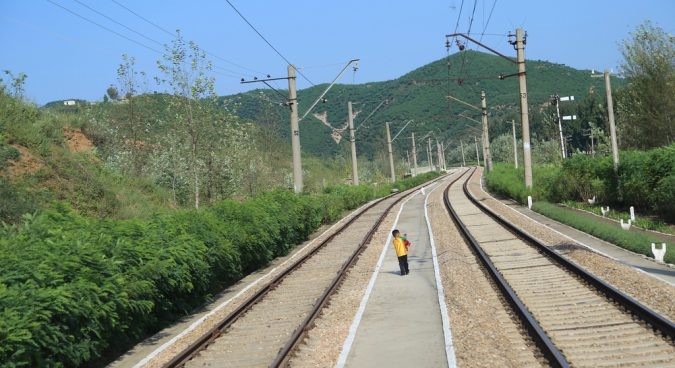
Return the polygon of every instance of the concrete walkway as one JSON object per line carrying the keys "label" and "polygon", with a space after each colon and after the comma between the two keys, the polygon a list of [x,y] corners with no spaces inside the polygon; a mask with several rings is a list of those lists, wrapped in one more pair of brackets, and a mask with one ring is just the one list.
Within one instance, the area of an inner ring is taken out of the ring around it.
{"label": "concrete walkway", "polygon": [[[384,260],[356,333],[354,341],[344,366],[353,368],[366,367],[447,367],[443,328],[432,259],[432,254],[424,211],[425,196],[418,194],[407,202],[401,214],[396,228],[407,235],[412,244],[408,255],[410,274],[406,276],[401,276],[396,255],[392,245],[388,243]],[[431,188],[427,188],[427,195]]]}
{"label": "concrete walkway", "polygon": [[631,267],[641,270],[650,275],[672,285],[675,285],[675,269],[648,259],[641,255],[629,251],[612,244],[599,239],[593,236],[558,222],[533,211],[509,199],[501,199],[500,201],[505,204],[528,217],[561,233],[568,236],[585,245],[601,253],[609,256]]}

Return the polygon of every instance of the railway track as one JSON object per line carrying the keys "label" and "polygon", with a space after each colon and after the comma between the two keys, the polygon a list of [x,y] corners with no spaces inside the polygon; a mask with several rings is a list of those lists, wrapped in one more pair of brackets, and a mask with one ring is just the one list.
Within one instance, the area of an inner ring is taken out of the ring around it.
{"label": "railway track", "polygon": [[165,367],[277,367],[285,364],[291,353],[310,327],[312,322],[337,288],[349,268],[353,264],[391,208],[418,188],[388,196],[372,204],[354,217],[313,250],[294,263],[248,299],[236,310],[200,339],[172,359]]}
{"label": "railway track", "polygon": [[447,210],[487,270],[532,336],[550,365],[565,367],[675,367],[675,325],[671,322],[573,264],[495,214],[473,197],[467,189],[467,184],[476,171],[466,174],[466,180],[456,182],[445,189],[444,200]]}

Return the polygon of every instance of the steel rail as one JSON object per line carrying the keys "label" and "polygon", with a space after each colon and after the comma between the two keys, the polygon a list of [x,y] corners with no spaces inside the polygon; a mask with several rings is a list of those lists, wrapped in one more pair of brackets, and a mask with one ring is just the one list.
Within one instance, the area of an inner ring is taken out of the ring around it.
{"label": "steel rail", "polygon": [[[287,363],[291,353],[300,342],[309,330],[309,327],[319,314],[320,311],[340,285],[346,276],[347,272],[355,262],[360,254],[363,252],[377,230],[391,209],[405,198],[411,194],[409,193],[400,197],[386,208],[376,222],[371,228],[356,250],[344,264],[330,285],[319,299],[301,326],[296,329],[291,337],[279,353],[274,361],[270,366],[275,368],[283,366]],[[448,175],[443,175],[438,178],[423,184],[421,186],[425,186],[445,178]],[[419,186],[417,186],[411,191],[414,192]]]}
{"label": "steel rail", "polygon": [[621,291],[559,254],[549,247],[540,241],[511,223],[483,204],[469,192],[467,187],[468,179],[464,185],[463,189],[468,198],[484,212],[516,235],[530,243],[535,245],[537,249],[558,263],[562,265],[576,276],[593,286],[608,298],[615,301],[641,319],[670,339],[675,341],[675,324]]}
{"label": "steel rail", "polygon": [[[344,230],[365,213],[381,202],[396,195],[402,196],[390,206],[386,210],[368,234],[367,240],[369,240],[377,227],[391,207],[392,207],[402,199],[421,187],[442,179],[447,175],[444,175],[429,182],[426,182],[408,190],[408,194],[400,193],[393,193],[377,200],[370,204],[360,212],[354,216],[313,249],[293,263],[286,269],[281,272],[242,303],[242,304],[219,323],[175,356],[167,363],[163,367],[167,368],[182,367],[189,361],[221,335],[221,332],[225,330],[259,301],[264,298],[266,294],[272,290],[289,274],[295,270],[313,256]],[[361,245],[347,262],[351,265],[358,255],[362,250]],[[307,326],[303,324],[293,335],[297,341],[299,335],[298,330],[305,331]],[[324,295],[318,304],[324,305],[328,298]],[[340,284],[334,280],[329,289],[334,289]],[[313,308],[317,310],[311,314],[316,314],[322,308]],[[314,318],[308,319],[308,323],[311,323]],[[286,350],[286,346],[279,352]],[[287,354],[293,350],[289,348]],[[340,277],[341,271],[337,277]]]}
{"label": "steel rail", "polygon": [[[522,322],[543,354],[548,360],[549,364],[556,367],[568,368],[570,365],[562,354],[556,347],[513,290],[494,265],[487,254],[483,250],[475,239],[470,233],[450,203],[449,198],[449,190],[454,182],[448,185],[444,191],[443,197],[445,206],[454,222],[461,231],[462,235],[477,256],[501,291],[503,295]],[[464,188],[466,188],[466,184],[476,170],[475,167],[472,171],[467,171],[468,175],[464,184]]]}

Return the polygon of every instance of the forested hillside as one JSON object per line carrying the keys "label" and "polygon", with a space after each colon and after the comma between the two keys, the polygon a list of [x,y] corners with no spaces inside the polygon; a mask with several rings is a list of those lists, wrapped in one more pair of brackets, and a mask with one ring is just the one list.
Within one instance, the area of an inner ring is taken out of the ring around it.
{"label": "forested hillside", "polygon": [[[327,103],[321,103],[300,123],[301,143],[304,151],[321,156],[329,157],[347,149],[348,141],[343,139],[338,145],[331,137],[331,128],[315,116],[325,114],[325,119],[333,128],[344,129],[347,119],[347,102],[352,100],[357,116],[354,123],[357,127],[378,104],[386,99],[389,103],[382,106],[356,134],[358,152],[370,158],[386,149],[384,121],[392,122],[393,135],[409,118],[415,121],[406,130],[406,136],[412,131],[423,135],[432,130],[440,140],[465,136],[473,139],[478,124],[457,115],[462,114],[477,119],[481,118],[479,112],[458,102],[444,98],[448,94],[475,105],[480,105],[480,91],[485,90],[488,107],[491,137],[495,137],[511,129],[505,122],[513,118],[518,122],[518,77],[499,79],[499,75],[515,74],[515,65],[497,56],[475,51],[466,51],[436,61],[412,71],[394,80],[361,84],[337,84],[327,93]],[[553,123],[549,101],[551,95],[557,93],[563,96],[574,95],[577,100],[588,98],[603,106],[605,97],[603,78],[591,78],[591,70],[581,70],[545,61],[527,61],[527,80],[530,110],[530,122],[533,139],[547,140],[556,138],[557,126]],[[222,97],[224,104],[238,115],[265,125],[273,125],[280,135],[289,139],[289,108],[278,105],[282,97],[270,90],[257,90],[246,93]],[[298,91],[299,109],[301,115],[328,85],[324,84]],[[397,144],[401,152],[410,148],[410,140],[398,139]],[[613,86],[618,87],[624,84],[623,80],[613,77]],[[570,104],[562,109],[577,109],[577,104]],[[347,136],[346,129],[342,135]]]}

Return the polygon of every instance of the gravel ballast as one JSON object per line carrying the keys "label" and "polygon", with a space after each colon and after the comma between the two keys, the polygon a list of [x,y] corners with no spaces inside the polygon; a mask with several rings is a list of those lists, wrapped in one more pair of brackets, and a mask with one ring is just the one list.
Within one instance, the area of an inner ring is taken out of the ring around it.
{"label": "gravel ballast", "polygon": [[623,292],[672,321],[675,321],[675,287],[610,258],[592,251],[557,232],[532,220],[507,206],[484,191],[480,185],[481,175],[474,175],[469,186],[469,191],[479,200],[501,216],[518,226],[525,231],[545,244],[564,250],[558,250],[562,255]]}
{"label": "gravel ballast", "polygon": [[[449,309],[452,334],[458,366],[463,367],[537,367],[544,366],[536,356],[528,337],[521,332],[519,323],[514,319],[494,288],[483,273],[475,258],[457,231],[442,204],[442,191],[450,181],[446,180],[430,196],[429,207],[446,297],[446,302]],[[399,208],[397,206],[388,216],[338,291],[332,298],[329,306],[315,322],[315,326],[290,362],[292,367],[326,367],[335,365],[355,314],[382,251]]]}
{"label": "gravel ballast", "polygon": [[533,367],[546,366],[542,358],[538,356],[537,348],[522,329],[520,323],[512,314],[510,308],[505,302],[478,260],[464,240],[447,212],[443,203],[443,187],[433,192],[429,202],[429,211],[438,252],[440,271],[445,291],[458,367]]}

